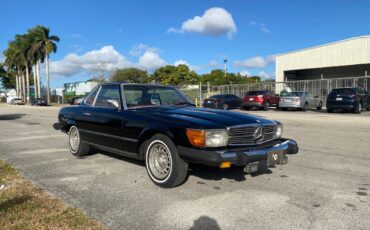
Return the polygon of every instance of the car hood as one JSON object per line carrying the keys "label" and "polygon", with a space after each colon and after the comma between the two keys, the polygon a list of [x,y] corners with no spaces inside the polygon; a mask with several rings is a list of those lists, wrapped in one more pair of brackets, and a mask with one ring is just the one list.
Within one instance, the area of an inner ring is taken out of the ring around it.
{"label": "car hood", "polygon": [[193,107],[165,106],[155,107],[135,109],[134,111],[138,112],[144,116],[148,116],[152,119],[160,120],[160,122],[173,122],[179,126],[193,126],[189,128],[224,128],[232,126],[248,124],[259,123],[262,125],[269,124],[277,124],[273,121],[262,117],[244,113],[235,112],[220,110],[200,108]]}

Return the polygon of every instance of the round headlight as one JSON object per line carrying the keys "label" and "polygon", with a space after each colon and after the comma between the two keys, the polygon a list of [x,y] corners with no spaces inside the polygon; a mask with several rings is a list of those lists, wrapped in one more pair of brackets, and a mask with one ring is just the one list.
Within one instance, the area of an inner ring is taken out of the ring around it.
{"label": "round headlight", "polygon": [[228,139],[228,134],[226,130],[206,130],[206,141],[205,146],[208,147],[222,147],[227,145]]}
{"label": "round headlight", "polygon": [[282,137],[283,131],[283,126],[280,122],[280,124],[278,124],[276,131],[275,138],[279,138]]}

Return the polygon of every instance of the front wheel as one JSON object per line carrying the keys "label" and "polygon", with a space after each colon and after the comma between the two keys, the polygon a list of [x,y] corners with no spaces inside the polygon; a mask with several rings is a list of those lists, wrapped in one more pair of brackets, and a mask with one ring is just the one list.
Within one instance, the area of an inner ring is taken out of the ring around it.
{"label": "front wheel", "polygon": [[323,105],[322,106],[322,102],[320,102],[317,108],[317,110],[321,110]]}
{"label": "front wheel", "polygon": [[224,103],[222,107],[224,111],[225,110],[228,110],[229,108],[228,104]]}
{"label": "front wheel", "polygon": [[308,109],[308,103],[305,103],[303,106],[302,111],[307,111]]}
{"label": "front wheel", "polygon": [[147,172],[151,180],[157,185],[164,188],[170,188],[175,187],[184,183],[187,177],[188,173],[188,165],[178,154],[177,149],[175,145],[171,139],[165,135],[161,134],[156,134],[150,139],[144,143],[145,151],[145,160]]}
{"label": "front wheel", "polygon": [[356,108],[354,112],[357,114],[360,114],[362,111],[362,103],[359,102],[357,107]]}
{"label": "front wheel", "polygon": [[75,126],[71,126],[68,133],[69,139],[69,147],[70,151],[74,156],[81,157],[87,155],[90,151],[90,150],[89,146],[80,139],[80,134],[79,129]]}

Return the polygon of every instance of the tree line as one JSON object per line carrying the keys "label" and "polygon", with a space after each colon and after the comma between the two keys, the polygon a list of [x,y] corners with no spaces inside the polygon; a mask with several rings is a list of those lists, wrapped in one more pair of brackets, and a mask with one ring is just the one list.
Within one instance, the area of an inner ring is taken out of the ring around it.
{"label": "tree line", "polygon": [[242,84],[260,82],[261,78],[258,76],[247,77],[243,76],[239,73],[225,73],[224,70],[218,69],[212,70],[211,72],[199,75],[194,71],[190,70],[188,66],[183,64],[175,66],[173,65],[167,65],[159,68],[151,74],[144,70],[136,68],[115,69],[110,75],[99,73],[91,79],[100,83],[107,82],[119,82],[142,83],[157,83],[167,85],[174,85],[178,86],[185,85],[192,85],[201,83],[213,85]]}
{"label": "tree line", "polygon": [[13,40],[9,42],[8,47],[4,52],[5,60],[4,64],[0,64],[0,75],[4,88],[15,88],[17,96],[21,98],[27,103],[30,98],[30,84],[34,84],[35,94],[36,98],[41,96],[41,88],[40,73],[41,63],[45,63],[45,72],[47,83],[47,100],[50,104],[50,87],[49,64],[49,54],[57,52],[57,47],[56,42],[59,42],[59,37],[55,35],[50,35],[50,29],[40,25],[30,29],[24,34],[17,34]]}

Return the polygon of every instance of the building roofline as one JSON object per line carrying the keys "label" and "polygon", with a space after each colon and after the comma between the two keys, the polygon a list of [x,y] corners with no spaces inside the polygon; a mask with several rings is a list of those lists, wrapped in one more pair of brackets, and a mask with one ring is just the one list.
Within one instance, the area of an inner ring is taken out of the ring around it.
{"label": "building roofline", "polygon": [[370,35],[361,35],[363,36],[359,36],[345,39],[328,43],[314,46],[300,49],[279,54],[276,54],[275,57],[277,57],[289,54],[305,51],[311,49],[319,48],[322,47],[332,45],[339,43],[347,42],[348,41],[358,39],[370,38]]}

